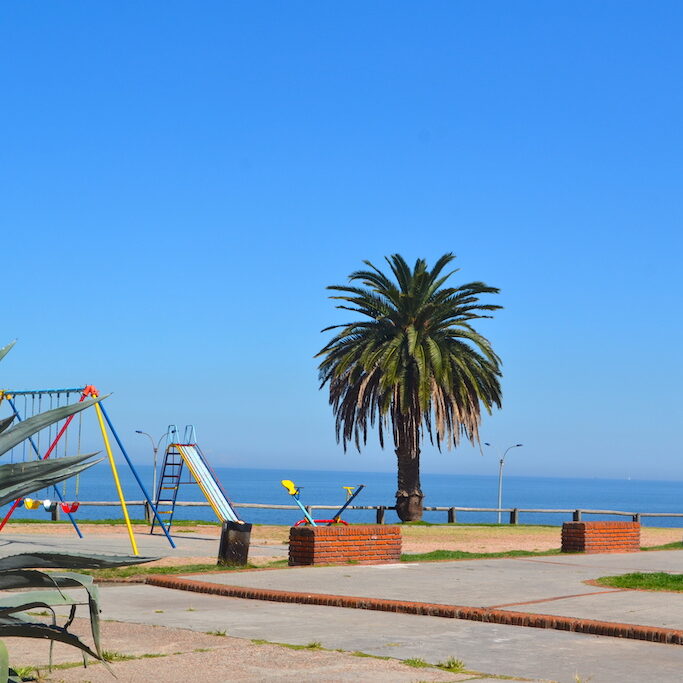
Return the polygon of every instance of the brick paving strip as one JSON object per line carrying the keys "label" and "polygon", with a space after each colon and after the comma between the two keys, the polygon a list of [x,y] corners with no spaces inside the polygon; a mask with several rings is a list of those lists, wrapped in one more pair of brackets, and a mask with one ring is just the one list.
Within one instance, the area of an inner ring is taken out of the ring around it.
{"label": "brick paving strip", "polygon": [[184,578],[156,575],[146,577],[146,583],[155,586],[235,598],[361,609],[458,619],[498,624],[558,630],[595,635],[634,639],[668,644],[683,645],[683,630],[542,614],[485,608],[441,604],[316,593],[308,593],[216,584]]}

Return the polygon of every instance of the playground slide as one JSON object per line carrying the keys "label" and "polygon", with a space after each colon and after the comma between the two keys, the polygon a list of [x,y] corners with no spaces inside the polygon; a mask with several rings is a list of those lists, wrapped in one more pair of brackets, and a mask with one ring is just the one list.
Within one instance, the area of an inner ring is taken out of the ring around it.
{"label": "playground slide", "polygon": [[190,470],[194,478],[199,485],[218,518],[222,521],[241,521],[224,493],[220,484],[203,457],[197,446],[193,444],[176,444],[177,448]]}

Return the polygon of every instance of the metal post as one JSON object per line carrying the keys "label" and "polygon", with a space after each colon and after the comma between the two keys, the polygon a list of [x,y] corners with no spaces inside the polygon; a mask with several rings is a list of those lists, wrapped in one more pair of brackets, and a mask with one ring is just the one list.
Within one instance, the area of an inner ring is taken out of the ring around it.
{"label": "metal post", "polygon": [[504,458],[501,458],[499,462],[499,469],[498,492],[498,502],[497,506],[498,510],[497,517],[497,523],[501,525],[501,518],[502,510],[501,512],[502,502],[502,478],[503,474]]}
{"label": "metal post", "polygon": [[582,512],[580,509],[576,509],[573,514],[573,520],[574,522],[578,522],[582,520]]}
{"label": "metal post", "polygon": [[[501,525],[502,505],[502,485],[503,467],[505,458],[507,454],[511,449],[524,446],[520,442],[519,444],[515,444],[507,448],[503,454],[499,462],[499,469],[498,492],[498,500],[497,511],[498,509],[497,523]],[[484,442],[484,445],[491,447],[493,445],[488,442]]]}
{"label": "metal post", "polygon": [[161,527],[169,542],[172,548],[175,548],[176,546],[165,525],[159,516],[157,509],[149,495],[125,449],[104,407],[105,406],[101,406],[101,410],[104,418],[121,451],[143,494],[147,502],[150,506],[157,521]]}
{"label": "metal post", "polygon": [[513,525],[517,525],[518,523],[518,518],[519,512],[517,508],[515,508],[510,511],[510,524]]}
{"label": "metal post", "polygon": [[456,523],[456,511],[454,507],[450,507],[448,511],[448,515],[447,520],[449,524]]}

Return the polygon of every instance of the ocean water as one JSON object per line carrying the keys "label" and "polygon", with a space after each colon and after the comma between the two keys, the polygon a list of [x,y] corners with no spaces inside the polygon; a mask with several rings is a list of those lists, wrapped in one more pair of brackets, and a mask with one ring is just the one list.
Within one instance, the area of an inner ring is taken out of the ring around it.
{"label": "ocean water", "polygon": [[[683,513],[683,481],[655,481],[553,478],[505,476],[502,507],[530,508],[601,509],[641,512]],[[365,488],[353,503],[360,505],[393,505],[397,479],[394,473],[259,469],[244,469],[217,467],[215,471],[233,503],[292,504],[292,500],[280,483],[281,479],[292,479],[301,489],[301,501],[307,505],[342,505],[346,497],[342,486],[365,484]],[[422,474],[422,485],[427,506],[496,507],[498,476],[434,474]],[[78,483],[78,493],[74,479],[58,486],[66,500],[98,501],[118,500],[108,463],[103,462],[83,474]],[[298,510],[238,509],[243,519],[248,522],[290,525],[302,517]],[[559,525],[571,519],[571,514],[520,513],[520,523]],[[82,507],[75,513],[78,519],[121,518],[120,507]],[[143,496],[127,466],[122,462],[119,471],[126,500],[141,500]],[[178,508],[175,513],[178,519],[215,519],[210,507]],[[494,523],[497,513],[458,512],[458,521],[469,523]],[[180,489],[178,501],[201,501],[204,497],[196,484],[186,483]],[[683,518],[662,517],[641,520],[648,526],[683,527]],[[359,511],[345,511],[344,518],[352,522],[375,522],[375,510]],[[152,466],[139,466],[137,470],[148,491],[152,490]],[[41,510],[27,511],[22,507],[14,514],[18,517],[46,518],[47,514]],[[431,522],[446,522],[446,512],[425,512],[424,519]],[[133,518],[142,518],[142,509],[134,507],[129,510]],[[55,497],[52,491],[34,493],[34,498]],[[629,518],[588,516],[585,519],[625,520]],[[386,511],[386,522],[394,522],[398,519],[393,511]],[[319,518],[331,516],[327,510],[313,513]],[[502,521],[507,522],[509,516],[504,513]]]}

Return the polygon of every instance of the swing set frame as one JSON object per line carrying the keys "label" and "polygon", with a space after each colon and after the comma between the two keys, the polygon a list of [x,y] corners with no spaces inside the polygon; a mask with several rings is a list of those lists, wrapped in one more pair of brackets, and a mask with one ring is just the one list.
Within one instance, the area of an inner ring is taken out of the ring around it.
{"label": "swing set frame", "polygon": [[[161,526],[171,547],[176,548],[175,543],[162,523],[152,499],[137,472],[119,437],[105,408],[97,402],[94,406],[103,442],[121,506],[132,549],[134,555],[139,555],[138,549],[112,450],[107,427],[114,438],[147,503],[155,518]],[[18,422],[23,420],[16,405],[15,398],[19,396],[30,396],[57,395],[58,399],[61,394],[80,394],[79,402],[100,396],[99,392],[93,384],[78,388],[29,390],[8,390],[0,391],[0,404],[6,399]],[[43,456],[33,437],[29,437],[28,441],[36,457],[43,460],[49,458],[66,432],[75,415],[67,417]],[[0,532],[2,530],[22,500],[16,499],[0,523]],[[66,513],[79,538],[84,538],[71,512],[62,507]],[[53,489],[61,504],[66,503],[56,484]]]}

